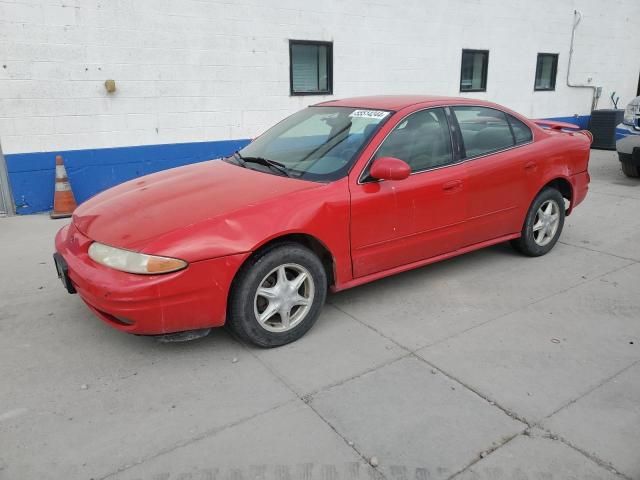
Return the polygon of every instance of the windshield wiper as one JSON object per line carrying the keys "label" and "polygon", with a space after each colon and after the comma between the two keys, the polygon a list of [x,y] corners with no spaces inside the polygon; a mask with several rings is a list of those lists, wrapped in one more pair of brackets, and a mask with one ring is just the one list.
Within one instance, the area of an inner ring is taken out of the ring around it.
{"label": "windshield wiper", "polygon": [[237,151],[230,156],[226,158],[233,158],[239,166],[246,168],[247,168],[246,163],[241,154]]}
{"label": "windshield wiper", "polygon": [[283,164],[279,162],[262,157],[246,156],[248,157],[242,156],[239,152],[235,152],[235,157],[244,163],[255,163],[269,167],[278,171],[284,175],[290,178],[290,173],[288,172],[287,167]]}

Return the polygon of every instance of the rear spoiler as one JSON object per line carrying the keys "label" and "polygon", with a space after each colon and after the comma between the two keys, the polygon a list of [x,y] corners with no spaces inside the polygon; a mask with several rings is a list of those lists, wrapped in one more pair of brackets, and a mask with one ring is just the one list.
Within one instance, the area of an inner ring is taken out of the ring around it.
{"label": "rear spoiler", "polygon": [[580,133],[588,137],[591,143],[593,140],[593,136],[591,132],[583,129],[579,126],[571,123],[548,120],[538,119],[534,119],[533,122],[537,125],[543,128],[552,130],[561,131],[572,134],[574,133]]}
{"label": "rear spoiler", "polygon": [[570,123],[555,121],[547,120],[543,120],[537,119],[539,120],[531,120],[536,124],[541,127],[555,130],[570,130],[577,131],[582,129],[577,125]]}

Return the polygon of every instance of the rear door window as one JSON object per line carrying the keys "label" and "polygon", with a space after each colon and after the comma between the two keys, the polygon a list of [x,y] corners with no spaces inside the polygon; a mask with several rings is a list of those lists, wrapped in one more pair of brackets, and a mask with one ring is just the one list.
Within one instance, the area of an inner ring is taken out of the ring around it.
{"label": "rear door window", "polygon": [[486,107],[466,106],[457,106],[452,108],[458,122],[464,145],[465,153],[465,158],[475,157],[510,148],[516,144],[513,133],[505,114],[501,111]]}
{"label": "rear door window", "polygon": [[517,145],[523,144],[532,141],[532,133],[528,126],[521,121],[511,115],[507,115],[508,120],[512,128],[515,139]]}

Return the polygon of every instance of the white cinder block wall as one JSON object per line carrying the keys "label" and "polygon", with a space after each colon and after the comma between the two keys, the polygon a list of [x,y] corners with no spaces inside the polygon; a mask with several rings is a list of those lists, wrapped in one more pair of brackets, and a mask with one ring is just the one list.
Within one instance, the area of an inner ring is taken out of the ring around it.
{"label": "white cinder block wall", "polygon": [[[432,0],[327,0],[320,2],[301,0],[241,0],[222,2],[201,0],[1,0],[0,5],[0,141],[5,154],[244,138],[253,137],[289,113],[327,98],[386,93],[421,93],[458,95],[462,48],[490,49],[487,92],[464,94],[499,102],[531,117],[554,117],[590,113],[591,92],[587,89],[571,89],[565,86],[574,9],[580,9],[583,19],[577,30],[572,81],[604,87],[599,107],[610,107],[609,95],[616,90],[622,107],[636,94],[640,64],[638,34],[639,0],[458,0],[445,2]],[[334,41],[333,96],[289,96],[289,39]],[[555,92],[533,92],[537,52],[559,53],[557,85]],[[106,94],[104,80],[115,79],[118,92]]]}

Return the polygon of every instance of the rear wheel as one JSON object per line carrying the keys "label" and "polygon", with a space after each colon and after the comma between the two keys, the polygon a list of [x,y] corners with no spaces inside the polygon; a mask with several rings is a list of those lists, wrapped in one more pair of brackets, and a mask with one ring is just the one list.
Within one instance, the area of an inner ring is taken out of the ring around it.
{"label": "rear wheel", "polygon": [[320,260],[312,251],[296,243],[283,243],[267,249],[248,260],[239,273],[230,296],[228,322],[233,331],[242,339],[263,347],[274,347],[292,342],[303,336],[315,323],[326,297],[327,281],[325,270]]}
{"label": "rear wheel", "polygon": [[521,233],[521,237],[511,242],[512,246],[517,250],[526,255],[531,256],[540,256],[549,252],[553,247],[557,241],[562,231],[565,216],[564,199],[559,191],[553,188],[546,188],[540,192],[531,205],[529,210]]}
{"label": "rear wheel", "polygon": [[621,162],[622,170],[624,174],[628,177],[636,178],[640,177],[640,166],[634,165],[628,162]]}

